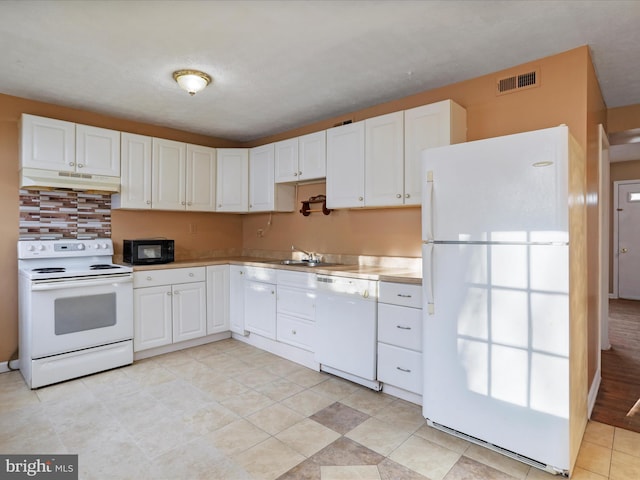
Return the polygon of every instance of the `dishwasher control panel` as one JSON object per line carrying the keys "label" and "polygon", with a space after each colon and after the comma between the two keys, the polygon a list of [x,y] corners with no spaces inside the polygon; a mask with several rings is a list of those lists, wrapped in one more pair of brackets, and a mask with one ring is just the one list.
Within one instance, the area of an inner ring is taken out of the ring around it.
{"label": "dishwasher control panel", "polygon": [[367,299],[376,300],[378,296],[378,282],[375,280],[369,280],[357,278],[329,275],[317,274],[317,288],[321,291],[328,291],[339,294],[348,295],[353,295]]}

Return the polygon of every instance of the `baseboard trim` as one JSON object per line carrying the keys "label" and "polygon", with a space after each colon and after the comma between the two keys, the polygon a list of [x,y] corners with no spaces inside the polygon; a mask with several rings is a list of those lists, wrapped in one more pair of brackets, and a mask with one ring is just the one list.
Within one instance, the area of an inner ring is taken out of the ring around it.
{"label": "baseboard trim", "polygon": [[588,418],[591,418],[591,416],[597,397],[601,382],[601,371],[599,368],[596,372],[594,380],[589,391],[588,398]]}
{"label": "baseboard trim", "polygon": [[[6,373],[11,371],[19,369],[19,359],[15,359],[10,361],[0,362],[0,374],[2,373]],[[10,364],[11,368],[10,370],[9,366]]]}

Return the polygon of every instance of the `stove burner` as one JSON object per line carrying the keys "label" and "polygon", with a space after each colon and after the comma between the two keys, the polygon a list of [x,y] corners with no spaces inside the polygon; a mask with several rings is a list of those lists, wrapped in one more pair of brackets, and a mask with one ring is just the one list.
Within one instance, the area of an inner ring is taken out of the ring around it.
{"label": "stove burner", "polygon": [[92,265],[88,268],[91,270],[97,270],[114,269],[121,268],[120,266],[109,264],[94,264],[96,265]]}
{"label": "stove burner", "polygon": [[66,271],[66,269],[62,267],[48,267],[46,268],[36,268],[32,270],[33,272],[38,273],[61,273]]}

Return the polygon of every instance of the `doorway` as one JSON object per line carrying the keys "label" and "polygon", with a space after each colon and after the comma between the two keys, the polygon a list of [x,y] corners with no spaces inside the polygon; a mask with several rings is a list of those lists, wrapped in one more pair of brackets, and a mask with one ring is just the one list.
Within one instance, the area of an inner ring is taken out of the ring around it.
{"label": "doorway", "polygon": [[634,300],[640,300],[640,247],[640,180],[614,181],[614,268],[614,289],[614,293],[619,298]]}

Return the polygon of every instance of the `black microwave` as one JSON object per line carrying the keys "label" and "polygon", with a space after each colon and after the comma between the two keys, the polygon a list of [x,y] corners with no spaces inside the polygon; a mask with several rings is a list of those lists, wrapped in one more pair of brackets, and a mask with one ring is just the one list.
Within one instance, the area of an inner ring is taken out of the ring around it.
{"label": "black microwave", "polygon": [[137,239],[133,240],[123,240],[123,262],[135,265],[139,265],[162,264],[169,263],[174,261],[174,240],[160,239]]}

